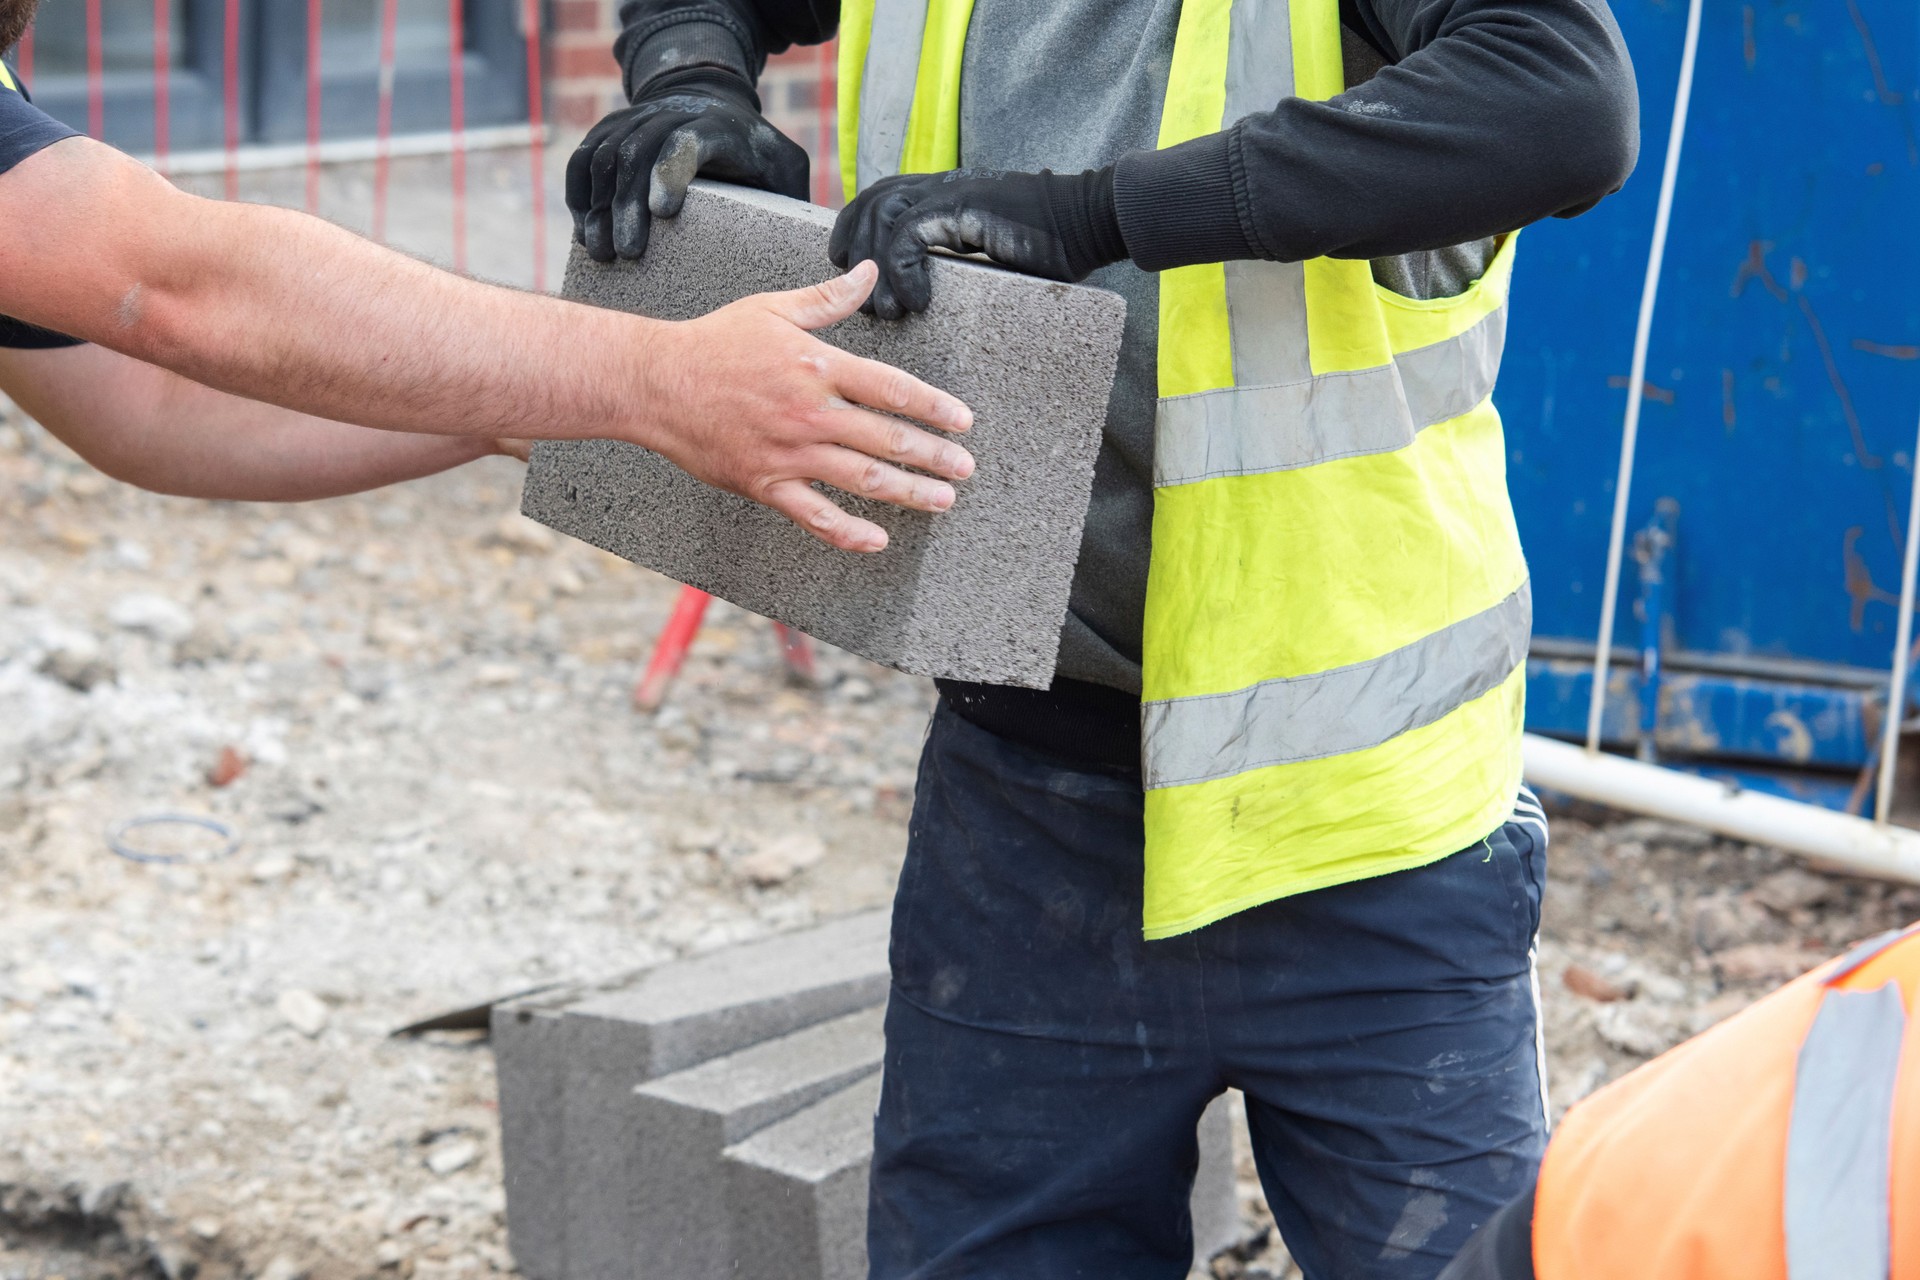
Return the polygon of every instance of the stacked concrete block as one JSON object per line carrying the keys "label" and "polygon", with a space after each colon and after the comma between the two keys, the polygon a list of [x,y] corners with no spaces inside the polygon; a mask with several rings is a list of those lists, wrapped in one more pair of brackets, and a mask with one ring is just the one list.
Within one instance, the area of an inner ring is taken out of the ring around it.
{"label": "stacked concrete block", "polygon": [[866,1234],[867,1187],[872,1155],[872,1127],[882,1081],[877,1074],[744,1140],[725,1152],[734,1225],[732,1243],[738,1280],[861,1280],[866,1274]]}
{"label": "stacked concrete block", "polygon": [[[636,1094],[637,1127],[643,1138],[638,1194],[627,1221],[613,1226],[632,1238],[625,1243],[637,1265],[627,1274],[670,1276],[678,1280],[726,1280],[746,1273],[736,1269],[735,1198],[729,1195],[727,1149],[739,1141],[757,1142],[762,1131],[782,1131],[786,1118],[832,1096],[852,1092],[847,1086],[879,1072],[882,1055],[882,1009],[875,1008],[785,1036],[641,1086]],[[750,1238],[761,1238],[756,1200],[747,1199],[738,1215]],[[857,1122],[850,1132],[837,1130],[830,1136],[843,1146],[861,1131]],[[853,1144],[862,1152],[870,1148],[871,1137]],[[783,1275],[810,1274],[803,1269]]]}
{"label": "stacked concrete block", "polygon": [[523,1273],[538,1280],[558,1280],[564,1267],[565,1233],[563,1107],[566,1055],[561,1034],[566,1005],[580,993],[575,989],[500,1004],[493,1010],[491,1040],[495,1055],[503,1151],[506,1155],[508,1236]]}
{"label": "stacked concrete block", "polygon": [[492,1022],[500,1095],[510,1243],[520,1270],[534,1280],[575,1280],[618,1274],[628,1264],[619,1241],[602,1227],[621,1218],[635,1197],[640,1157],[633,1127],[633,1091],[640,1083],[882,1002],[887,987],[886,912],[868,912],[810,929],[655,967],[596,986],[549,993],[496,1007]]}
{"label": "stacked concrete block", "polygon": [[[882,1055],[882,1005],[887,987],[886,915],[875,911],[810,929],[651,968],[605,984],[555,991],[500,1006],[494,1015],[511,1245],[519,1269],[532,1280],[691,1280],[762,1276],[797,1280],[864,1275],[866,1190]],[[1216,1104],[1201,1125],[1202,1162],[1193,1205],[1197,1252],[1208,1257],[1238,1234],[1225,1106]]]}
{"label": "stacked concrete block", "polygon": [[728,1053],[883,1001],[887,988],[887,914],[874,911],[815,929],[734,947],[649,971],[617,989],[594,994],[568,1008],[563,1035],[567,1060],[562,1111],[567,1245],[566,1280],[616,1280],[634,1275],[623,1232],[608,1228],[631,1214],[649,1153],[634,1104],[634,1086]]}
{"label": "stacked concrete block", "polygon": [[[917,674],[1044,688],[1051,680],[1124,321],[1125,303],[1109,291],[1046,282],[956,258],[933,261],[933,305],[926,314],[890,322],[857,315],[821,335],[853,353],[892,363],[962,398],[974,409],[975,425],[963,440],[979,464],[950,510],[930,516],[834,492],[840,504],[889,530],[890,546],[877,556],[830,550],[773,511],[695,480],[660,456],[621,442],[541,443],[534,451],[523,498],[524,514],[571,535],[883,664]],[[832,212],[766,193],[702,182],[696,184],[680,217],[656,222],[647,256],[639,262],[596,263],[576,248],[564,289],[570,299],[666,319],[691,319],[752,293],[814,284],[833,272],[826,255]]]}

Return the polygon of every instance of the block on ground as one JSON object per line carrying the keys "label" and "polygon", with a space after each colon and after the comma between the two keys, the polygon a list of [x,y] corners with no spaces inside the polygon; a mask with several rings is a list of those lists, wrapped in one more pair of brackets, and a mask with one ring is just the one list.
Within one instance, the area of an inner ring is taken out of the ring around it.
{"label": "block on ground", "polygon": [[565,1265],[562,1095],[567,1062],[561,1030],[565,1006],[580,995],[577,990],[544,993],[496,1005],[491,1014],[491,1040],[496,1066],[509,1245],[519,1271],[531,1280],[563,1280]]}
{"label": "block on ground", "polygon": [[[1045,688],[1052,678],[1125,316],[1125,302],[1112,292],[1039,280],[973,262],[936,256],[932,264],[933,304],[926,314],[889,322],[857,315],[820,335],[853,353],[889,362],[964,399],[975,411],[975,427],[961,439],[979,464],[950,511],[927,515],[834,492],[842,506],[887,528],[892,542],[881,555],[857,555],[831,550],[765,507],[700,483],[658,455],[621,441],[542,443],[535,447],[522,499],[526,516],[870,659],[914,674]],[[763,192],[700,181],[677,218],[656,220],[647,255],[638,262],[597,263],[575,248],[564,296],[583,302],[668,319],[693,318],[755,292],[812,285],[833,273],[826,252],[833,212]]]}
{"label": "block on ground", "polygon": [[866,1274],[866,1218],[873,1121],[882,1078],[876,1073],[727,1149],[728,1194],[732,1217],[733,1274],[740,1280],[861,1280]]}
{"label": "block on ground", "polygon": [[887,912],[876,911],[655,967],[619,988],[582,999],[566,1009],[561,1038],[566,1056],[563,1108],[565,1280],[632,1280],[632,1255],[622,1234],[607,1227],[635,1203],[643,1144],[631,1104],[636,1085],[821,1022],[880,1004],[888,990]]}
{"label": "block on ground", "polygon": [[622,1246],[635,1262],[630,1273],[645,1280],[726,1280],[735,1274],[724,1149],[879,1070],[882,1058],[882,1009],[877,1007],[786,1035],[640,1086],[634,1096],[635,1129],[641,1141],[635,1204],[608,1226],[627,1237]]}

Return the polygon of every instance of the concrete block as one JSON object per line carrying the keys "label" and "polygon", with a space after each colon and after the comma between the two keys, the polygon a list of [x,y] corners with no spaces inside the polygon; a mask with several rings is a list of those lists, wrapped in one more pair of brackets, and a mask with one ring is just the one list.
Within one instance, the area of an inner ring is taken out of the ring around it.
{"label": "concrete block", "polygon": [[[892,543],[878,556],[830,550],[767,508],[699,483],[656,454],[618,442],[543,443],[535,447],[523,497],[523,513],[552,527],[870,659],[915,674],[1040,687],[1051,681],[1124,322],[1125,302],[1113,292],[1043,281],[969,261],[935,258],[932,308],[896,323],[856,315],[822,335],[847,350],[896,365],[964,399],[976,412],[975,428],[963,439],[979,464],[950,511],[929,516],[835,493],[844,506],[888,529]],[[826,255],[832,212],[764,192],[697,182],[679,218],[656,222],[647,256],[639,263],[598,264],[576,248],[563,291],[571,299],[666,319],[690,319],[752,293],[814,284],[833,272]]]}
{"label": "concrete block", "polygon": [[1190,1199],[1195,1251],[1194,1265],[1202,1269],[1217,1254],[1239,1243],[1243,1234],[1237,1191],[1237,1175],[1233,1136],[1234,1116],[1229,1094],[1221,1094],[1204,1111],[1198,1127],[1200,1161]]}
{"label": "concrete block", "polygon": [[567,1008],[561,1036],[566,1063],[562,1120],[566,1280],[632,1280],[632,1257],[605,1224],[632,1209],[640,1182],[643,1141],[631,1103],[636,1085],[881,1002],[888,988],[888,912],[876,911],[653,968],[617,989],[588,996]]}
{"label": "concrete block", "polygon": [[565,1006],[580,995],[577,989],[542,994],[496,1005],[491,1016],[491,1042],[496,1064],[509,1245],[521,1273],[531,1280],[562,1280],[565,1262],[564,1164],[562,1111],[566,1058],[562,1029]]}
{"label": "concrete block", "polygon": [[866,1222],[873,1121],[882,1081],[877,1073],[727,1149],[728,1194],[732,1220],[733,1275],[740,1280],[861,1280],[866,1274]]}
{"label": "concrete block", "polygon": [[647,1280],[728,1280],[735,1274],[724,1149],[877,1071],[882,1063],[882,1009],[877,1007],[782,1037],[646,1084],[634,1092],[635,1128],[641,1139],[635,1204],[602,1227],[624,1236],[618,1246],[633,1261],[628,1274]]}

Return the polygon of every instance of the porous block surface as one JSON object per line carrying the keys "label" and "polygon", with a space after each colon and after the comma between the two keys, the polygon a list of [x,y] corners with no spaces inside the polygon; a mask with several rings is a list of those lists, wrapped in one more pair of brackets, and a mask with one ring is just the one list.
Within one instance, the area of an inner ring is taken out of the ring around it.
{"label": "porous block surface", "polygon": [[626,1233],[607,1227],[635,1203],[645,1149],[631,1097],[638,1084],[882,1002],[888,986],[886,911],[872,911],[812,928],[657,966],[612,989],[598,992],[569,1006],[564,1021],[563,1167],[566,1280],[632,1280],[633,1258]]}
{"label": "porous block surface", "polygon": [[881,1002],[888,988],[888,911],[876,910],[647,969],[613,989],[592,993],[568,1006],[567,1019],[577,1024],[572,1065],[602,1049],[611,1051],[605,1062],[609,1068],[635,1073],[625,1087],[686,1068],[787,1032]]}
{"label": "porous block surface", "polygon": [[[543,443],[535,446],[523,496],[524,514],[599,547],[885,665],[916,674],[1044,688],[1052,678],[1124,321],[1125,302],[1112,292],[1039,280],[970,261],[935,257],[929,312],[894,322],[856,315],[820,335],[838,347],[900,367],[968,402],[976,424],[962,439],[979,464],[946,513],[917,513],[834,492],[842,506],[888,529],[891,545],[877,556],[829,549],[768,508],[703,484],[645,448],[614,441]],[[833,273],[826,251],[833,212],[767,193],[697,182],[679,218],[656,221],[648,253],[640,262],[596,263],[576,247],[566,276],[565,297],[664,319],[694,318],[753,293],[812,285]]]}
{"label": "porous block surface", "polygon": [[723,1149],[880,1069],[883,1010],[875,1008],[802,1030],[641,1086],[633,1099],[641,1147],[636,1201],[622,1220],[606,1225],[626,1233],[633,1274],[645,1280],[720,1280],[734,1275],[734,1253]]}
{"label": "porous block surface", "polygon": [[882,1078],[876,1073],[726,1149],[735,1274],[740,1280],[813,1280],[859,1280],[866,1275],[866,1214],[874,1113],[878,1104]]}
{"label": "porous block surface", "polygon": [[496,1063],[509,1244],[519,1270],[531,1280],[562,1280],[564,1268],[564,1216],[562,1200],[562,1083],[566,1066],[560,1038],[563,1004],[534,998],[497,1005],[491,1014],[491,1041]]}

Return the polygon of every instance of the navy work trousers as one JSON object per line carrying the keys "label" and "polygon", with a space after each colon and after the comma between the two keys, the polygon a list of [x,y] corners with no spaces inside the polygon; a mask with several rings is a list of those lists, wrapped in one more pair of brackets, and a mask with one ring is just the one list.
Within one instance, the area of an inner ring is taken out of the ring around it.
{"label": "navy work trousers", "polygon": [[1188,1198],[1197,1163],[1196,1123],[1207,1102],[1230,1086],[1244,1091],[1258,1170],[1284,1239],[1309,1280],[1432,1280],[1489,1215],[1532,1185],[1547,1134],[1532,953],[1544,880],[1545,821],[1523,793],[1513,819],[1480,843],[1429,866],[1283,899],[1169,940],[1142,940],[1143,795],[1138,780],[1045,757],[965,722],[942,705],[929,732],[894,915],[883,1093],[878,1114],[868,1230],[872,1279],[1180,1280],[1192,1258]]}

